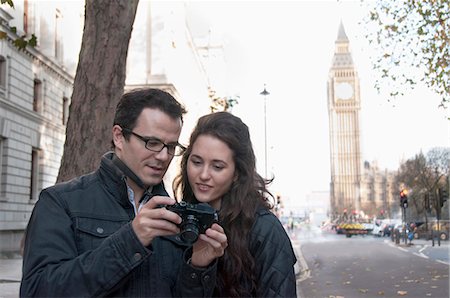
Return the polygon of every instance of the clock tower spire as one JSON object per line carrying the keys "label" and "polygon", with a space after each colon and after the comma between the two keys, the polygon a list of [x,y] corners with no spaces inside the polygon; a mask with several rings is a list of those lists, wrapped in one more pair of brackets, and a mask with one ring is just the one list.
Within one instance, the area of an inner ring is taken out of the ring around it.
{"label": "clock tower spire", "polygon": [[359,211],[361,207],[361,168],[360,129],[360,89],[358,76],[349,47],[349,40],[346,34],[343,23],[341,21],[335,43],[335,51],[329,73],[327,88],[328,90],[328,103],[329,125],[331,177],[330,188],[330,200],[331,212],[335,214],[342,214],[345,212]]}

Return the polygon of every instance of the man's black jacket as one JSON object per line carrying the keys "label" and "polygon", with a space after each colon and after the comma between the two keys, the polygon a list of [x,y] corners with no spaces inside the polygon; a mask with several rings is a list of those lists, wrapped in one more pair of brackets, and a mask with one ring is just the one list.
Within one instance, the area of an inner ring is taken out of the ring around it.
{"label": "man's black jacket", "polygon": [[[199,297],[212,295],[216,273],[216,264],[205,270],[193,268],[186,263],[193,251],[174,238],[156,237],[148,248],[140,243],[131,226],[131,221],[134,217],[133,207],[128,198],[124,174],[111,162],[113,152],[103,155],[98,171],[43,190],[33,212],[27,228],[23,264],[23,273],[20,293],[21,297],[39,296],[44,297],[96,297],[103,296],[126,297],[159,297],[186,296]],[[153,187],[153,194],[167,195],[162,184]]]}

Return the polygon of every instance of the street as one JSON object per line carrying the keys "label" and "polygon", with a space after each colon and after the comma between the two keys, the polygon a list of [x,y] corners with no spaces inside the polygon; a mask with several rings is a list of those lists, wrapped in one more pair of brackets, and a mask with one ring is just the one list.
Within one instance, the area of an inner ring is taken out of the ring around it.
{"label": "street", "polygon": [[441,242],[441,246],[431,246],[431,241],[421,240],[414,240],[412,245],[396,245],[388,238],[375,237],[371,235],[357,236],[350,238],[330,232],[321,233],[320,230],[309,230],[301,229],[290,234],[294,243],[300,246],[301,253],[306,265],[297,283],[298,287],[298,296],[302,298],[325,297],[397,297],[401,296],[410,297],[449,297],[449,245],[448,241]]}

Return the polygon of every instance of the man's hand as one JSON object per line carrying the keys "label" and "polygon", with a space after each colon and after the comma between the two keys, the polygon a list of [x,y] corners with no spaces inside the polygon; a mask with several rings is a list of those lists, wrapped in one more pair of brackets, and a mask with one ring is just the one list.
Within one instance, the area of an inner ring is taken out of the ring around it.
{"label": "man's hand", "polygon": [[133,229],[141,243],[145,246],[149,245],[155,237],[162,236],[173,235],[179,233],[179,229],[176,225],[181,223],[182,219],[179,215],[164,208],[160,208],[161,205],[171,205],[175,203],[175,200],[169,197],[161,196],[154,196],[142,207],[132,222]]}
{"label": "man's hand", "polygon": [[217,258],[223,256],[225,250],[228,245],[227,238],[222,227],[215,222],[210,228],[206,230],[205,234],[200,234],[198,240],[194,243],[193,248],[193,252],[191,260],[191,264],[196,267],[206,267],[213,261]]}

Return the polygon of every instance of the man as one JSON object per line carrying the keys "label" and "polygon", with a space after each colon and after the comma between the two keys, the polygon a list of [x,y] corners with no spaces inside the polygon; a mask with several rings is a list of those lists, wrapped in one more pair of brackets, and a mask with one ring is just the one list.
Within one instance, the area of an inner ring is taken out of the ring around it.
{"label": "man", "polygon": [[212,295],[215,282],[217,258],[223,255],[227,240],[222,228],[214,223],[191,248],[172,235],[179,233],[180,216],[160,206],[175,204],[175,200],[169,197],[161,181],[173,157],[183,152],[183,147],[178,143],[185,109],[168,93],[155,89],[140,89],[125,94],[117,106],[112,133],[113,152],[106,153],[102,158],[99,168],[94,172],[43,190],[34,209],[27,228],[20,295],[25,297],[32,296],[84,297],[89,296],[142,297],[185,296],[199,297]]}

